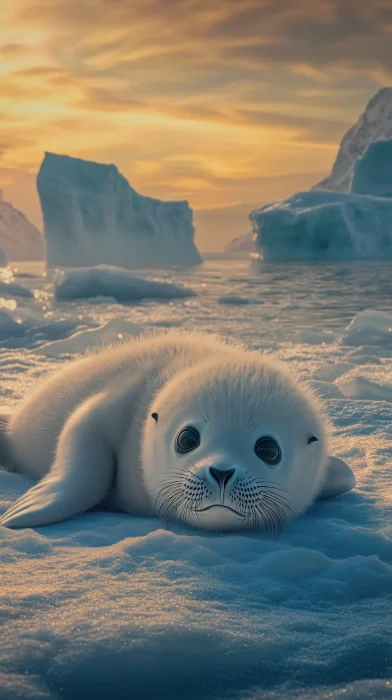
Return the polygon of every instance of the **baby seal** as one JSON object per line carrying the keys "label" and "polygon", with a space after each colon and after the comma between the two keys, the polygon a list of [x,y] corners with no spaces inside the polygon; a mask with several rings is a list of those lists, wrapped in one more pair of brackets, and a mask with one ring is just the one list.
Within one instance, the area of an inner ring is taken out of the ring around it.
{"label": "baby seal", "polygon": [[4,453],[11,468],[41,480],[14,503],[1,518],[0,523],[8,527],[36,527],[60,521],[82,513],[105,501],[107,507],[139,515],[161,517],[167,524],[176,521],[193,527],[216,531],[259,530],[278,535],[287,520],[302,513],[315,499],[333,497],[354,487],[355,479],[351,469],[339,459],[328,457],[328,424],[315,398],[284,366],[256,351],[249,351],[239,344],[231,344],[215,336],[194,333],[171,332],[139,338],[71,362],[40,385],[3,424]]}

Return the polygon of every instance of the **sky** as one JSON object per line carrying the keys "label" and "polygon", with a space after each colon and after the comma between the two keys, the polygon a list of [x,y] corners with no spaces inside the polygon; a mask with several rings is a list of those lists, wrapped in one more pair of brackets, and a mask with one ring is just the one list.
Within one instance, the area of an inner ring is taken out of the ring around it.
{"label": "sky", "polygon": [[249,231],[247,214],[256,207],[310,186],[330,172],[341,138],[379,88],[392,83],[392,3],[388,0],[245,0],[2,0],[0,12],[0,185],[8,199],[41,228],[40,210],[34,179],[45,150],[116,165],[138,192],[163,199],[188,200],[195,212],[196,240],[200,250],[220,250],[232,237]]}

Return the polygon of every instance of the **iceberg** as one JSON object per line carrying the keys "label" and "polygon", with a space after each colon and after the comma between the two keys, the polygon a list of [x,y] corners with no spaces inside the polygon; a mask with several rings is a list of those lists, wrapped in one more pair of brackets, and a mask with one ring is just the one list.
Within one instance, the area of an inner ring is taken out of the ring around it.
{"label": "iceberg", "polygon": [[351,190],[352,193],[361,194],[368,194],[380,197],[392,197],[392,140],[380,140],[371,144],[362,158],[358,159],[355,166]]}
{"label": "iceberg", "polygon": [[186,201],[165,202],[138,194],[113,165],[106,165],[51,153],[46,153],[37,176],[37,187],[43,215],[47,266],[86,266],[105,264],[139,267],[199,264],[202,259],[195,245],[192,210]]}
{"label": "iceberg", "polygon": [[249,233],[239,236],[233,239],[225,246],[224,251],[229,253],[246,252],[254,252],[254,241],[255,237],[253,232],[249,232]]}
{"label": "iceberg", "polygon": [[392,258],[392,198],[368,196],[352,193],[343,193],[313,190],[308,192],[300,192],[283,201],[251,212],[250,217],[256,236],[256,248],[266,261],[349,260],[371,260]]}
{"label": "iceberg", "polygon": [[369,102],[365,110],[358,120],[347,132],[342,139],[337,157],[329,176],[312,189],[316,189],[346,192],[350,191],[353,173],[358,158],[362,158],[372,143],[384,139],[392,139],[392,87],[384,87],[377,92]]}
{"label": "iceberg", "polygon": [[99,266],[56,271],[54,278],[54,295],[57,300],[78,299],[97,297],[106,302],[108,297],[119,302],[126,302],[139,301],[143,299],[173,299],[191,297],[197,295],[192,289],[175,285],[171,283],[148,280],[133,275],[127,269],[106,265],[97,265]]}
{"label": "iceberg", "polygon": [[44,256],[44,251],[43,240],[41,234],[38,230],[25,216],[22,212],[12,206],[12,204],[4,200],[2,190],[0,190],[0,245],[2,250],[0,252],[0,266],[5,266],[8,260],[19,261],[28,261],[43,260]]}

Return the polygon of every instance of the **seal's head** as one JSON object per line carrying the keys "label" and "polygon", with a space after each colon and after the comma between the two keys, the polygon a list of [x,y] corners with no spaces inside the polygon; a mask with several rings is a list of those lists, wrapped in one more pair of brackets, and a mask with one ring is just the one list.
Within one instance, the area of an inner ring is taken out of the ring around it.
{"label": "seal's head", "polygon": [[303,512],[316,496],[323,478],[327,457],[327,439],[326,422],[314,397],[281,365],[258,353],[242,351],[229,357],[207,360],[175,374],[157,395],[150,409],[143,436],[142,455],[145,485],[157,513],[167,521],[180,521],[190,526],[216,531],[251,529],[261,529],[270,534],[279,534],[287,520]]}

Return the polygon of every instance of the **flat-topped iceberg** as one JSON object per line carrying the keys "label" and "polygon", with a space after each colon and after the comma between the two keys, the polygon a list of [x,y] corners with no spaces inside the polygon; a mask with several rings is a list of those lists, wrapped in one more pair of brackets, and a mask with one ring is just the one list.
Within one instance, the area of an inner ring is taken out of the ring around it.
{"label": "flat-topped iceberg", "polygon": [[252,212],[250,218],[256,234],[256,248],[262,255],[265,260],[273,261],[339,260],[362,259],[366,260],[392,258],[392,198],[387,198],[323,191],[299,192],[288,199]]}
{"label": "flat-topped iceberg", "polygon": [[192,210],[186,201],[165,202],[138,194],[118,171],[116,167],[50,153],[46,153],[37,177],[37,187],[43,212],[46,260],[48,266],[79,266],[107,264],[137,267],[176,265],[191,265],[200,263],[202,259],[195,245]]}
{"label": "flat-topped iceberg", "polygon": [[195,292],[189,288],[179,286],[166,282],[150,280],[135,276],[125,269],[113,266],[100,265],[95,267],[88,267],[57,271],[54,278],[54,292],[56,300],[77,299],[100,297],[106,302],[109,297],[119,302],[139,301],[143,299],[172,299],[196,296]]}

